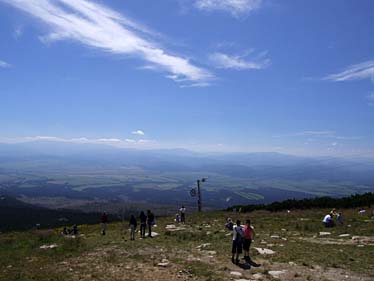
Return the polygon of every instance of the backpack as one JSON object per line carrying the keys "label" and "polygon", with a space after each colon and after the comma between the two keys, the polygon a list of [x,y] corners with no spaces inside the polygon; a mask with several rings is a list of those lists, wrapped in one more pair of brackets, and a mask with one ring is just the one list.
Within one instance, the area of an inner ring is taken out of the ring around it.
{"label": "backpack", "polygon": [[236,236],[235,241],[240,243],[241,241],[242,243],[243,237],[244,235],[243,230],[240,226],[240,230],[242,231],[238,231],[238,227],[237,225],[234,229],[235,233],[236,231]]}

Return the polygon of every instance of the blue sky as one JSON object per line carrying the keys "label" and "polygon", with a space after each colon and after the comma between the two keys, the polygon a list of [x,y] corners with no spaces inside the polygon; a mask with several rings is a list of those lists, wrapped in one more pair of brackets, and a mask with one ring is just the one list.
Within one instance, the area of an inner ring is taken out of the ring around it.
{"label": "blue sky", "polygon": [[80,143],[95,143],[138,148],[184,148],[202,151],[274,151],[303,155],[374,156],[374,11],[374,2],[370,0],[352,1],[198,0],[120,0],[102,1],[68,0],[0,0],[0,142],[11,142],[44,140]]}

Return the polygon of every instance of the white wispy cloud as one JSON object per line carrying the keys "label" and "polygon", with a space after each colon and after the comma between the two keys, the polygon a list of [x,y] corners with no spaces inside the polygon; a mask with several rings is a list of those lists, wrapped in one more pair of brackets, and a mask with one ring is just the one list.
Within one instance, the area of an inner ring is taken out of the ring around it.
{"label": "white wispy cloud", "polygon": [[136,130],[131,132],[133,133],[131,134],[135,135],[139,135],[144,136],[145,135],[144,131],[140,130]]}
{"label": "white wispy cloud", "polygon": [[210,61],[218,68],[227,69],[243,70],[258,69],[264,69],[270,65],[270,59],[266,58],[266,51],[258,55],[251,60],[244,58],[248,55],[243,56],[239,56],[224,54],[226,53],[216,52],[209,56]]}
{"label": "white wispy cloud", "polygon": [[314,131],[312,130],[306,130],[308,131],[304,131],[293,133],[281,135],[273,136],[274,138],[291,137],[307,137],[308,141],[312,141],[314,139],[326,138],[326,139],[347,140],[359,140],[363,138],[362,136],[344,136],[338,135],[335,131],[327,130]]}
{"label": "white wispy cloud", "polygon": [[96,48],[115,55],[130,55],[144,60],[147,64],[152,66],[156,69],[162,71],[172,74],[178,81],[189,82],[197,82],[206,81],[213,78],[213,75],[208,71],[191,63],[189,59],[182,56],[172,54],[160,47],[149,38],[152,33],[141,25],[133,21],[111,9],[101,4],[84,0],[0,0],[9,4],[37,18],[47,25],[50,29],[51,33],[42,37],[43,42],[48,42],[67,39],[76,41],[89,47]]}
{"label": "white wispy cloud", "polygon": [[259,8],[262,4],[262,0],[195,0],[195,7],[200,10],[213,11],[223,11],[231,14],[236,17],[240,16],[244,14],[247,14]]}
{"label": "white wispy cloud", "polygon": [[95,144],[110,145],[118,147],[135,147],[139,146],[141,147],[145,146],[149,144],[154,144],[155,140],[143,139],[134,140],[136,139],[103,138],[91,138],[83,137],[73,138],[69,138],[54,136],[24,136],[26,137],[6,138],[0,138],[0,142],[11,143],[33,142],[37,141],[60,142],[66,143],[85,144]]}
{"label": "white wispy cloud", "polygon": [[370,60],[365,62],[357,64],[352,65],[348,67],[340,72],[335,74],[331,74],[325,77],[324,76],[324,80],[337,81],[335,82],[344,81],[360,80],[367,79],[374,79],[374,60]]}
{"label": "white wispy cloud", "polygon": [[12,65],[4,61],[0,60],[0,68],[10,68],[11,66]]}

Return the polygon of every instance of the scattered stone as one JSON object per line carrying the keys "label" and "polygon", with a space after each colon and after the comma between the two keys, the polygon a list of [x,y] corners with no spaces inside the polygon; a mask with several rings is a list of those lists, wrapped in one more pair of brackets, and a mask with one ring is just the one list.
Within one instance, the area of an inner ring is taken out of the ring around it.
{"label": "scattered stone", "polygon": [[289,265],[294,266],[296,266],[296,263],[291,261],[290,263],[289,261]]}
{"label": "scattered stone", "polygon": [[258,254],[262,254],[266,255],[271,254],[275,254],[275,251],[271,250],[272,249],[260,248],[253,248],[255,249],[260,253]]}
{"label": "scattered stone", "polygon": [[284,270],[280,270],[282,271],[269,271],[268,273],[274,278],[280,278],[280,274],[281,275],[285,273],[287,272]]}
{"label": "scattered stone", "polygon": [[364,247],[364,245],[360,244],[361,245],[357,245],[357,247]]}
{"label": "scattered stone", "polygon": [[255,273],[257,274],[253,274],[252,277],[257,280],[258,279],[262,279],[263,277],[264,276],[260,273]]}
{"label": "scattered stone", "polygon": [[203,249],[211,245],[211,243],[205,243],[203,244],[202,244],[196,247],[196,249]]}
{"label": "scattered stone", "polygon": [[234,276],[241,277],[242,275],[242,273],[240,272],[235,271],[231,271],[230,274]]}
{"label": "scattered stone", "polygon": [[152,237],[160,236],[159,235],[159,233],[155,232],[151,232]]}
{"label": "scattered stone", "polygon": [[210,256],[216,255],[216,251],[206,251],[206,253]]}
{"label": "scattered stone", "polygon": [[170,264],[168,260],[166,259],[162,259],[162,261],[156,265],[160,266],[158,267],[168,267]]}
{"label": "scattered stone", "polygon": [[49,245],[44,245],[40,246],[40,249],[51,249],[56,248],[59,246],[56,244],[53,244]]}
{"label": "scattered stone", "polygon": [[349,234],[343,234],[339,235],[339,237],[349,237],[351,235]]}
{"label": "scattered stone", "polygon": [[272,237],[270,238],[276,239],[280,239],[280,236],[278,235],[273,235],[269,237]]}
{"label": "scattered stone", "polygon": [[321,236],[325,236],[330,235],[332,234],[329,232],[319,232],[320,237]]}

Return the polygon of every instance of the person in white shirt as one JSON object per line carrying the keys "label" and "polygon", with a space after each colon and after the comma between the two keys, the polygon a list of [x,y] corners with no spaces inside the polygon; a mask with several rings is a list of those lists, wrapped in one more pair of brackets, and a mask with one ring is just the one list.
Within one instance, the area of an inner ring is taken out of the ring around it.
{"label": "person in white shirt", "polygon": [[239,256],[242,252],[243,248],[243,244],[244,232],[243,228],[241,227],[241,223],[239,219],[238,221],[237,219],[236,224],[233,228],[233,233],[232,252],[232,262],[236,264],[240,263],[239,262]]}
{"label": "person in white shirt", "polygon": [[327,227],[332,227],[334,226],[333,215],[331,212],[330,214],[326,215],[323,220],[324,221],[322,221],[326,228]]}
{"label": "person in white shirt", "polygon": [[185,218],[186,208],[183,206],[182,206],[179,211],[180,211],[180,220],[182,224],[185,224]]}

